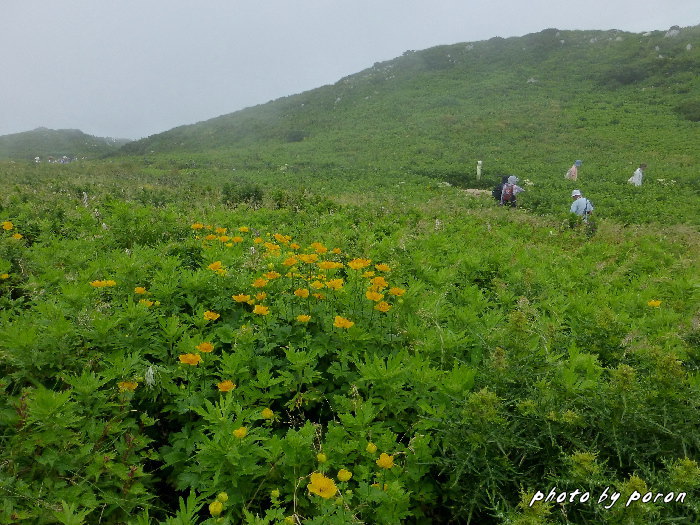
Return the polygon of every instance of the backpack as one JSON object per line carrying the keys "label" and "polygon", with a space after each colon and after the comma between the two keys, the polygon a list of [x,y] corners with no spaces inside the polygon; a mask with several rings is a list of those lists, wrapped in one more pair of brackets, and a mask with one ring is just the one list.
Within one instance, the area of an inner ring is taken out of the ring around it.
{"label": "backpack", "polygon": [[501,197],[501,201],[504,202],[510,202],[515,199],[514,198],[514,185],[512,184],[507,183],[503,185],[503,187]]}
{"label": "backpack", "polygon": [[495,200],[500,201],[502,192],[502,184],[498,184],[492,191],[492,195]]}

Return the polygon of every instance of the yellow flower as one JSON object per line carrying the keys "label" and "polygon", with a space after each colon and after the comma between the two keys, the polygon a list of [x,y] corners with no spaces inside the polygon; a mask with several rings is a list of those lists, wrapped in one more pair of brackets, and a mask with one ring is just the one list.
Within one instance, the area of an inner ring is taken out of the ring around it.
{"label": "yellow flower", "polygon": [[338,328],[344,328],[348,329],[354,325],[354,322],[351,321],[343,317],[339,316],[335,316],[334,322],[334,326]]}
{"label": "yellow flower", "polygon": [[267,293],[265,292],[258,292],[255,297],[257,301],[262,301],[267,297]]}
{"label": "yellow flower", "polygon": [[242,294],[238,294],[231,297],[237,302],[246,302],[250,300],[250,295]]}
{"label": "yellow flower", "polygon": [[398,287],[393,287],[389,289],[389,294],[396,296],[402,296],[404,295],[406,290]]}
{"label": "yellow flower", "polygon": [[264,315],[269,315],[269,308],[265,306],[257,304],[254,306],[253,313],[256,314],[265,316]]}
{"label": "yellow flower", "polygon": [[228,236],[223,235],[219,237],[219,241],[223,243],[227,243],[230,239],[230,237]]}
{"label": "yellow flower", "polygon": [[370,442],[367,444],[366,451],[372,454],[376,453],[377,449],[377,448],[376,444]]}
{"label": "yellow flower", "polygon": [[221,315],[217,313],[212,311],[205,311],[203,315],[205,320],[210,320],[214,321],[218,319]]}
{"label": "yellow flower", "polygon": [[316,457],[319,463],[323,463],[327,462],[327,455],[323,453],[319,452]]}
{"label": "yellow flower", "polygon": [[382,301],[377,303],[374,307],[374,309],[385,313],[389,311],[390,310],[392,306],[385,301]]}
{"label": "yellow flower", "polygon": [[188,353],[186,354],[181,354],[179,357],[180,362],[184,364],[188,364],[192,366],[198,365],[202,360],[201,356],[197,354]]}
{"label": "yellow flower", "polygon": [[118,388],[120,392],[126,391],[130,391],[132,392],[137,388],[138,384],[137,382],[133,381],[122,381],[117,383]]}
{"label": "yellow flower", "polygon": [[226,233],[227,232],[227,228],[221,227],[217,227],[215,230],[216,233],[220,235],[222,235]]}
{"label": "yellow flower", "polygon": [[302,323],[306,323],[310,321],[311,317],[310,315],[301,314],[296,317],[297,321]]}
{"label": "yellow flower", "polygon": [[300,245],[296,243],[292,243],[291,245],[290,243],[290,248],[294,250],[297,250],[302,247]]}
{"label": "yellow flower", "polygon": [[227,392],[231,391],[236,388],[236,386],[233,382],[229,380],[226,380],[221,382],[217,383],[217,387],[219,391],[223,392]]}
{"label": "yellow flower", "polygon": [[241,426],[237,429],[233,431],[233,434],[236,438],[241,439],[245,437],[247,435],[248,431],[246,427]]}
{"label": "yellow flower", "polygon": [[191,228],[195,230],[199,230],[204,228],[204,225],[201,223],[197,222],[193,224],[192,223]]}
{"label": "yellow flower", "polygon": [[313,288],[318,290],[324,288],[325,284],[318,280],[316,280],[312,282],[310,286]]}
{"label": "yellow flower", "polygon": [[261,278],[257,278],[252,284],[253,287],[260,288],[264,287],[268,284],[268,280]]}
{"label": "yellow flower", "polygon": [[144,287],[139,286],[134,288],[134,293],[142,295],[147,293],[147,291],[145,287]]}
{"label": "yellow flower", "polygon": [[218,517],[223,511],[223,504],[221,501],[215,500],[215,501],[209,504],[209,510],[210,514],[214,517]]}
{"label": "yellow flower", "polygon": [[280,491],[277,489],[273,489],[270,493],[271,498],[276,499],[280,497]]}
{"label": "yellow flower", "polygon": [[352,269],[357,270],[367,267],[371,263],[371,259],[357,258],[348,262],[348,266]]}
{"label": "yellow flower", "polygon": [[326,282],[326,286],[331,289],[336,290],[340,290],[343,286],[343,279],[338,278],[340,279],[333,279]]}
{"label": "yellow flower", "polygon": [[315,263],[318,259],[318,254],[313,253],[315,254],[302,254],[298,255],[298,259],[305,263],[310,264],[311,264]]}
{"label": "yellow flower", "polygon": [[105,286],[104,281],[100,280],[96,280],[91,282],[90,281],[90,285],[97,288]]}
{"label": "yellow flower", "polygon": [[12,222],[10,221],[3,221],[2,226],[2,228],[6,231],[8,231],[12,230],[14,226]]}
{"label": "yellow flower", "polygon": [[277,241],[283,244],[289,244],[291,237],[287,235],[283,235],[276,232],[273,236]]}
{"label": "yellow flower", "polygon": [[213,240],[217,239],[217,236],[213,234],[209,234],[205,236],[205,240]]}
{"label": "yellow flower", "polygon": [[376,264],[375,267],[378,271],[387,272],[391,271],[391,268],[386,264],[382,263],[380,264]]}
{"label": "yellow flower", "polygon": [[301,298],[307,298],[309,295],[309,290],[305,288],[301,288],[303,289],[298,289],[294,291],[294,295]]}
{"label": "yellow flower", "polygon": [[216,261],[207,266],[209,267],[208,268],[214,271],[216,271],[222,268],[222,262],[220,261]]}
{"label": "yellow flower", "polygon": [[371,282],[373,286],[379,289],[382,289],[388,287],[388,283],[387,282],[383,276],[378,276],[373,278],[372,278],[370,282]]}
{"label": "yellow flower", "polygon": [[4,274],[0,274],[0,279],[8,279],[10,277],[8,273],[2,273]]}
{"label": "yellow flower", "polygon": [[318,267],[321,269],[325,270],[342,268],[343,264],[339,262],[331,261],[322,261],[317,263]]}
{"label": "yellow flower", "polygon": [[152,301],[144,298],[139,300],[139,304],[142,304],[146,306],[146,307],[150,307],[154,305],[155,303]]}
{"label": "yellow flower", "polygon": [[652,300],[648,301],[647,305],[651,307],[658,307],[661,305],[662,301],[660,300]]}
{"label": "yellow flower", "polygon": [[369,278],[374,277],[376,272],[372,271],[367,271],[362,274],[362,276],[365,278]]}
{"label": "yellow flower", "polygon": [[272,419],[274,416],[274,412],[269,408],[264,408],[261,412],[261,416],[265,419]]}
{"label": "yellow flower", "polygon": [[104,282],[104,286],[109,287],[113,287],[117,285],[116,281],[112,280],[106,280],[102,282]]}
{"label": "yellow flower", "polygon": [[257,237],[252,241],[256,244],[259,244],[264,242],[264,241],[261,237]]}
{"label": "yellow flower", "polygon": [[343,253],[341,249],[336,247],[332,251],[332,253],[337,254]]}
{"label": "yellow flower", "polygon": [[384,295],[375,291],[371,290],[368,290],[365,295],[368,300],[375,301],[379,301],[383,299]]}
{"label": "yellow flower", "polygon": [[216,500],[222,502],[222,503],[226,503],[228,501],[229,497],[227,493],[226,492],[222,492],[217,495]]}
{"label": "yellow flower", "polygon": [[275,271],[271,271],[264,274],[265,277],[270,280],[275,279],[281,277],[281,274]]}
{"label": "yellow flower", "polygon": [[394,457],[385,453],[381,453],[379,459],[375,460],[377,465],[382,468],[389,469],[393,467],[394,463]]}
{"label": "yellow flower", "polygon": [[286,266],[294,266],[298,261],[295,257],[291,256],[284,260],[282,264]]}
{"label": "yellow flower", "polygon": [[213,343],[207,342],[203,342],[198,345],[195,346],[196,349],[201,352],[208,353],[213,351],[214,347]]}
{"label": "yellow flower", "polygon": [[318,242],[315,242],[310,245],[314,250],[316,252],[320,254],[326,253],[329,250],[322,243]]}
{"label": "yellow flower", "polygon": [[333,497],[337,492],[337,488],[332,479],[328,478],[321,473],[316,472],[311,474],[310,478],[311,482],[307,485],[307,489],[312,493],[320,496],[326,499]]}
{"label": "yellow flower", "polygon": [[338,480],[342,482],[346,482],[350,480],[352,477],[352,473],[349,471],[345,469],[340,469],[337,474],[337,476]]}
{"label": "yellow flower", "polygon": [[249,228],[245,226],[243,226],[238,228],[238,231],[244,233],[249,232]]}
{"label": "yellow flower", "polygon": [[230,239],[232,243],[239,243],[243,242],[243,238],[239,236],[235,236]]}
{"label": "yellow flower", "polygon": [[312,296],[319,300],[323,300],[325,297],[325,295],[320,293],[316,293],[312,294]]}

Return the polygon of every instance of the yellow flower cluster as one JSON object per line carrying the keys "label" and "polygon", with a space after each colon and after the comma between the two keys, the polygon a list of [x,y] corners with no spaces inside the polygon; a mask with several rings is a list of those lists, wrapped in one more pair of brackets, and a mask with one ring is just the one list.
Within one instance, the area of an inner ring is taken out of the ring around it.
{"label": "yellow flower cluster", "polygon": [[116,281],[112,280],[96,280],[91,282],[90,281],[90,285],[96,288],[109,287],[113,287],[117,285]]}
{"label": "yellow flower cluster", "polygon": [[[305,249],[293,241],[291,236],[278,233],[252,237],[251,254],[258,258],[268,259],[267,268],[252,279],[250,283],[251,290],[238,292],[231,296],[234,302],[252,306],[251,314],[264,317],[278,312],[267,304],[268,294],[281,290],[278,281],[284,282],[283,276],[295,284],[291,291],[296,298],[303,299],[313,298],[322,301],[330,298],[329,293],[339,293],[338,298],[346,293],[346,283],[344,278],[333,273],[344,268],[357,271],[367,270],[356,275],[368,280],[365,297],[374,303],[372,309],[386,314],[394,307],[390,298],[403,296],[405,290],[396,286],[390,287],[386,275],[393,270],[387,263],[373,263],[371,258],[358,258],[341,260],[339,248],[330,249],[321,242],[313,242]],[[217,235],[224,235],[229,230],[197,222],[192,224],[193,231],[210,230],[214,232],[204,237],[204,241],[217,239]],[[356,322],[341,315],[336,315],[332,323],[335,328],[350,329]],[[206,266],[211,270],[223,275],[226,271],[221,260],[217,260]],[[295,317],[298,323],[307,323],[312,319],[308,313],[301,313]],[[348,289],[355,290],[356,277],[350,273],[347,278],[353,286],[347,285]],[[238,227],[240,233],[250,232],[248,227]],[[228,237],[224,240],[233,240]]]}

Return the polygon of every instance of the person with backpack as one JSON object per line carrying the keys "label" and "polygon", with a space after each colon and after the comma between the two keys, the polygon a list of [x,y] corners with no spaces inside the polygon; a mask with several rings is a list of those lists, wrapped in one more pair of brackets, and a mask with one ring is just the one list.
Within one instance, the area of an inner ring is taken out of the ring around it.
{"label": "person with backpack", "polygon": [[580,190],[573,190],[571,196],[574,200],[571,205],[570,212],[582,217],[583,221],[587,223],[593,211],[593,206],[591,202],[586,198],[582,194]]}
{"label": "person with backpack", "polygon": [[512,175],[507,178],[507,182],[503,184],[503,188],[501,194],[500,205],[506,205],[510,206],[514,208],[517,206],[517,195],[525,190],[521,187],[517,185],[518,179],[516,176]]}
{"label": "person with backpack", "polygon": [[565,176],[566,179],[573,181],[577,181],[578,171],[578,167],[580,167],[582,163],[582,161],[580,160],[576,160],[569,170],[567,172]]}
{"label": "person with backpack", "polygon": [[508,178],[507,174],[506,176],[503,176],[501,181],[497,186],[496,185],[492,191],[492,195],[494,199],[500,203],[503,186],[507,183]]}

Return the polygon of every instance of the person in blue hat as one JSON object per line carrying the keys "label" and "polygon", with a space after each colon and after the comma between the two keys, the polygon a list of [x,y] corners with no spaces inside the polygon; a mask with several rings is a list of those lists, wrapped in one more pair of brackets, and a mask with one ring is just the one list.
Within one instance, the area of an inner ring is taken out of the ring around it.
{"label": "person in blue hat", "polygon": [[576,181],[578,176],[578,167],[580,167],[582,163],[582,161],[580,160],[576,160],[572,166],[567,172],[565,176],[565,178],[569,180]]}

